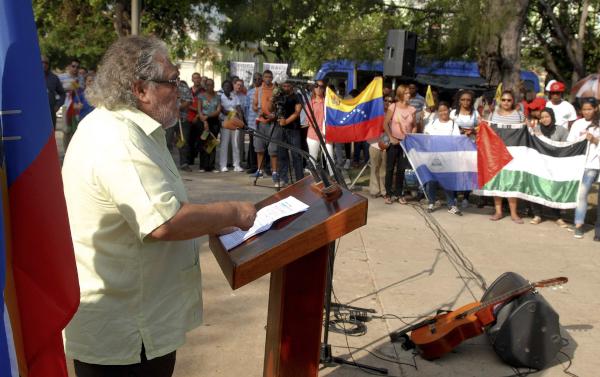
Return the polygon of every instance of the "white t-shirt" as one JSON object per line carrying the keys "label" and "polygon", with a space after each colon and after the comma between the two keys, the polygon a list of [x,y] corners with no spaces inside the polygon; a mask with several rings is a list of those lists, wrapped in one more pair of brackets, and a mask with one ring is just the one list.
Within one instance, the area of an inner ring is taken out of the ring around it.
{"label": "white t-shirt", "polygon": [[[600,137],[600,127],[588,128],[591,122],[581,118],[574,122],[571,127],[567,140],[570,142],[579,140],[586,135],[587,132],[591,133],[596,138]],[[589,145],[589,149],[587,155],[586,164],[585,169],[600,169],[600,160],[599,156],[600,150],[597,145],[590,142]]]}
{"label": "white t-shirt", "polygon": [[434,135],[440,135],[444,136],[453,135],[460,135],[460,131],[458,125],[451,119],[446,122],[442,122],[438,118],[431,122],[425,127],[424,132],[425,134]]}
{"label": "white t-shirt", "polygon": [[221,104],[226,112],[228,112],[235,109],[236,106],[240,106],[241,105],[239,97],[232,92],[230,94],[231,99],[227,97],[224,93],[222,94],[221,95]]}
{"label": "white t-shirt", "polygon": [[551,108],[554,112],[556,121],[556,125],[561,126],[568,128],[568,122],[577,120],[577,115],[574,107],[568,102],[563,100],[558,105],[554,105],[551,101],[546,102],[546,107]]}
{"label": "white t-shirt", "polygon": [[[221,95],[221,104],[225,112],[228,113],[235,110],[236,106],[241,106],[240,100],[238,96],[234,94],[236,93],[231,92],[230,95],[231,99],[227,97],[223,92]],[[224,114],[220,114],[220,120],[223,121],[227,118]]]}
{"label": "white t-shirt", "polygon": [[450,119],[454,120],[458,127],[465,129],[471,129],[476,127],[478,122],[479,116],[478,112],[475,109],[472,114],[458,114],[457,116],[457,112],[455,109],[450,112]]}

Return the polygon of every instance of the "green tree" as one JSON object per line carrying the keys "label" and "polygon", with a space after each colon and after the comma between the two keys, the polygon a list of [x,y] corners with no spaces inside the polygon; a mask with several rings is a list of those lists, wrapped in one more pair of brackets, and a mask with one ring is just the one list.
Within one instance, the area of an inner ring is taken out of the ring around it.
{"label": "green tree", "polygon": [[[49,56],[54,65],[64,66],[70,57],[78,57],[84,66],[95,67],[106,49],[116,38],[129,34],[131,29],[131,0],[33,0],[33,7],[42,52]],[[188,34],[194,33],[200,38],[205,37],[211,28],[206,16],[210,7],[206,1],[188,0],[148,0],[142,2],[141,17],[141,29],[143,33],[155,35],[169,43],[173,56],[183,58],[192,51],[192,42]]]}
{"label": "green tree", "polygon": [[595,72],[597,63],[600,57],[600,47],[598,43],[600,36],[600,30],[597,16],[600,11],[600,0],[576,0],[568,2],[553,0],[532,0],[530,12],[525,35],[527,48],[524,52],[524,58],[531,63],[540,65],[548,72],[550,76],[566,83],[574,82],[591,72]]}

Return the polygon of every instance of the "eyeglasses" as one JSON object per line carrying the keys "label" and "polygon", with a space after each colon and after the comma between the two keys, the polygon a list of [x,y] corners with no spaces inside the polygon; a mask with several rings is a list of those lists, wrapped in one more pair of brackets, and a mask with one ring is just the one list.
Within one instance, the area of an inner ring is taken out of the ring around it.
{"label": "eyeglasses", "polygon": [[159,84],[167,84],[171,85],[175,87],[179,86],[180,80],[180,78],[178,77],[174,79],[158,79],[141,77],[140,76],[140,80],[153,82]]}

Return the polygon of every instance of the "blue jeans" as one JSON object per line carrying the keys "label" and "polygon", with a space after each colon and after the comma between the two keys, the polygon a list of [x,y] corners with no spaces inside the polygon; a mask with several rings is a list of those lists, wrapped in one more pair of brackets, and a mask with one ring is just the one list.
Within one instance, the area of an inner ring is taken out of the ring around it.
{"label": "blue jeans", "polygon": [[[437,181],[430,181],[425,184],[425,187],[429,204],[434,204],[436,200],[436,195],[437,191],[438,183]],[[449,207],[456,206],[456,192],[447,190],[444,189],[447,201],[447,206]]]}
{"label": "blue jeans", "polygon": [[595,169],[585,169],[578,193],[577,206],[575,212],[575,216],[574,221],[575,225],[583,225],[584,223],[588,205],[587,201],[587,197],[590,191],[592,184],[597,180],[600,170]]}
{"label": "blue jeans", "polygon": [[[282,147],[278,147],[278,171],[281,182],[289,183],[288,173],[289,165],[289,157],[288,150]],[[300,149],[302,145],[301,136],[301,129],[287,129],[282,126],[281,140],[285,143],[290,144]],[[303,157],[295,152],[291,152],[292,160],[292,166],[296,182],[304,177],[303,170]]]}

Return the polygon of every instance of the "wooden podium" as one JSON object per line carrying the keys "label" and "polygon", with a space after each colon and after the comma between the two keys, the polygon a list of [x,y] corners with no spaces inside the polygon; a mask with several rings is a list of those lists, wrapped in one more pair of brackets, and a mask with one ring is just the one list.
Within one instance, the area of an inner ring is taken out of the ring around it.
{"label": "wooden podium", "polygon": [[316,377],[318,373],[329,243],[366,224],[367,214],[367,199],[344,189],[336,200],[325,199],[311,177],[307,177],[255,205],[259,209],[289,196],[293,196],[310,206],[306,212],[280,220],[270,230],[250,239],[229,251],[225,250],[217,236],[210,236],[209,245],[232,289],[239,288],[270,272],[271,274],[263,377]]}

